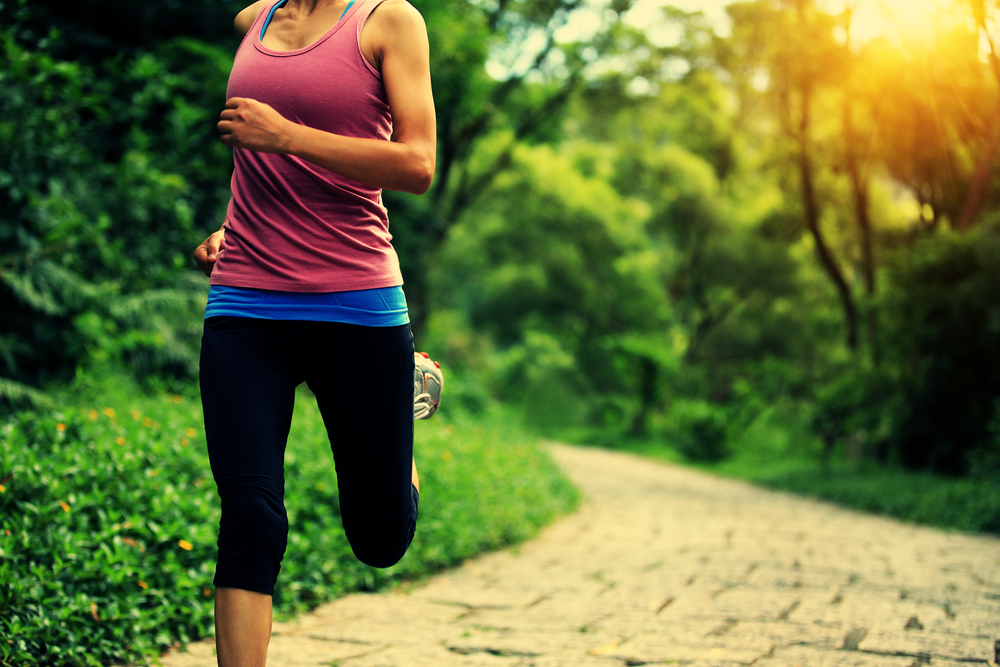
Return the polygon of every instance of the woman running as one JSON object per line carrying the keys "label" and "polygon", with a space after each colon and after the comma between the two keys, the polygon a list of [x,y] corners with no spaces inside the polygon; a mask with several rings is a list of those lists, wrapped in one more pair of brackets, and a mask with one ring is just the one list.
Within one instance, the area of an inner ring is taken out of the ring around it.
{"label": "woman running", "polygon": [[216,640],[219,667],[264,666],[270,633],[272,594],[287,540],[288,522],[283,503],[283,460],[296,386],[305,381],[315,395],[333,446],[344,530],[358,559],[375,567],[390,567],[403,556],[416,530],[418,480],[413,456],[413,419],[432,415],[440,397],[441,374],[425,356],[414,355],[400,271],[381,197],[382,188],[421,194],[427,190],[434,174],[436,137],[426,29],[420,14],[404,0],[260,0],[239,13],[234,26],[241,37],[218,130],[235,155],[231,197],[224,224],[194,251],[199,267],[211,277],[201,359],[201,387],[209,455],[222,503],[216,585]]}

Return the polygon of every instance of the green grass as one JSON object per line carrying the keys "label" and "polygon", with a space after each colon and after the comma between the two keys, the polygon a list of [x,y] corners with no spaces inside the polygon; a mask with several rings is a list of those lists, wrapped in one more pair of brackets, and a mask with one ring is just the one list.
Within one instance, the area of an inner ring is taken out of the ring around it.
{"label": "green grass", "polygon": [[[0,665],[96,665],[116,661],[142,661],[171,645],[192,641],[212,632],[213,577],[219,505],[205,450],[200,408],[195,395],[143,395],[130,385],[86,391],[83,396],[62,396],[61,410],[44,413],[19,413],[0,424]],[[363,566],[353,557],[340,524],[334,470],[326,435],[313,401],[303,391],[298,400],[286,458],[286,504],[290,520],[290,538],[274,600],[278,617],[293,615],[352,590],[374,590],[431,573],[480,552],[524,540],[541,526],[575,506],[576,492],[534,440],[501,412],[487,411],[474,417],[442,410],[432,421],[418,422],[416,456],[421,475],[421,514],[415,539],[403,561],[383,571]]]}
{"label": "green grass", "polygon": [[1000,489],[994,480],[949,478],[922,472],[912,472],[886,466],[854,465],[839,461],[825,467],[816,461],[802,460],[789,462],[778,466],[750,465],[735,460],[714,466],[714,471],[724,475],[747,479],[766,487],[833,502],[843,506],[888,516],[914,523],[968,532],[1000,534]]}

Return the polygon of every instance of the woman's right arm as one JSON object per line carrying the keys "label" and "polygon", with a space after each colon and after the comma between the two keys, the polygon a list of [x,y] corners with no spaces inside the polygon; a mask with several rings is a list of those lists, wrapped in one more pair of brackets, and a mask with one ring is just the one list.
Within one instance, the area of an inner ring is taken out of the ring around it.
{"label": "woman's right arm", "polygon": [[238,37],[242,39],[247,33],[266,4],[267,0],[259,0],[245,8],[239,12],[234,21],[234,29]]}

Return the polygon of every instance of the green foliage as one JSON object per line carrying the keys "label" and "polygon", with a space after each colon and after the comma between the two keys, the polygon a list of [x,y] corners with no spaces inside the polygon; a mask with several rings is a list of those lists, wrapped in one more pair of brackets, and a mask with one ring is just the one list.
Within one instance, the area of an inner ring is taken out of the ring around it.
{"label": "green foliage", "polygon": [[666,321],[667,309],[655,255],[642,247],[645,206],[622,197],[598,178],[584,176],[574,168],[572,154],[565,156],[542,147],[517,150],[512,168],[499,177],[493,189],[482,195],[482,204],[451,232],[433,280],[439,305],[466,312],[470,327],[489,333],[506,351],[497,359],[493,371],[494,386],[505,396],[529,406],[535,423],[549,425],[574,421],[589,412],[585,401],[609,390],[619,392],[629,385],[629,378],[614,366],[634,357],[621,340],[653,332]]}
{"label": "green foliage", "polygon": [[[191,397],[163,394],[146,397],[128,382],[112,383],[110,376],[101,388],[85,390],[83,397],[59,396],[60,411],[21,412],[0,426],[0,657],[1,665],[92,665],[141,660],[179,642],[188,642],[211,633],[216,529],[219,517],[218,500],[204,445],[200,408]],[[473,419],[450,410],[417,425],[417,459],[421,474],[421,514],[416,538],[404,560],[389,570],[370,569],[354,559],[340,524],[336,480],[326,432],[315,404],[304,391],[299,397],[286,462],[290,539],[275,597],[276,613],[290,615],[352,590],[373,590],[451,565],[478,552],[522,540],[575,504],[575,492],[544,452],[503,414],[491,411]]]}
{"label": "green foliage", "polygon": [[666,422],[664,434],[668,442],[672,442],[676,448],[687,460],[695,462],[718,462],[728,457],[728,417],[719,406],[702,401],[681,400],[674,403],[665,417]]}
{"label": "green foliage", "polygon": [[894,278],[898,287],[890,298],[891,314],[896,317],[889,332],[889,353],[900,369],[902,402],[891,443],[899,460],[909,468],[926,468],[949,474],[967,474],[973,458],[995,457],[1000,450],[1000,436],[995,427],[1000,400],[1000,259],[1000,221],[993,218],[966,235],[947,234],[919,241],[896,269]]}
{"label": "green foliage", "polygon": [[970,532],[1000,534],[1000,493],[993,479],[957,479],[881,466],[836,466],[831,469],[818,468],[814,462],[800,462],[793,469],[778,473],[744,470],[739,474],[767,487],[831,501],[843,506],[880,514],[915,523]]}
{"label": "green foliage", "polygon": [[135,659],[178,641],[189,641],[207,633],[211,626],[212,518],[217,502],[211,477],[200,450],[200,411],[188,401],[163,396],[161,400],[132,401],[116,396],[116,409],[100,403],[47,414],[23,412],[3,426],[2,503],[0,594],[0,655],[4,664],[100,665],[102,661]]}
{"label": "green foliage", "polygon": [[203,305],[204,283],[178,271],[189,266],[189,254],[196,241],[195,218],[210,216],[218,220],[229,161],[226,149],[215,140],[211,123],[230,57],[210,46],[182,39],[159,47],[156,53],[149,51],[99,62],[62,60],[55,55],[63,45],[57,34],[40,39],[25,27],[32,14],[22,6],[13,23],[0,28],[0,43],[8,66],[0,75],[0,239],[5,247],[0,258],[0,307],[5,312],[0,359],[0,376],[26,387],[69,377],[79,365],[101,365],[110,359],[131,364],[137,373],[191,374],[196,356],[197,333],[193,329]]}
{"label": "green foliage", "polygon": [[20,17],[21,33],[46,35],[54,28],[64,35],[65,42],[60,46],[60,56],[97,61],[147,47],[151,44],[166,41],[179,36],[191,37],[210,42],[235,41],[232,29],[233,16],[250,3],[243,0],[205,0],[197,5],[175,2],[144,4],[123,0],[81,0],[71,3],[54,0],[32,0],[30,4],[22,0],[5,0],[6,7],[0,10],[9,12],[21,5],[27,5],[30,10]]}

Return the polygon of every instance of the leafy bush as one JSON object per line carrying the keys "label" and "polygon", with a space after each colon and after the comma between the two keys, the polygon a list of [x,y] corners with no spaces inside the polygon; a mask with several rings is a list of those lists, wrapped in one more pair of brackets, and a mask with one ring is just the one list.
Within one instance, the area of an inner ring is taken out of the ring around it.
{"label": "leafy bush", "polygon": [[204,299],[204,282],[192,279],[190,252],[203,235],[196,220],[217,228],[222,215],[231,160],[228,149],[217,141],[214,123],[232,56],[227,50],[183,39],[155,46],[155,50],[116,54],[104,61],[66,58],[66,41],[56,32],[42,36],[28,28],[40,8],[22,1],[0,4],[0,49],[7,64],[0,74],[0,239],[0,309],[4,312],[0,340],[0,405],[45,405],[37,386],[70,378],[77,367],[111,359],[129,364],[140,375],[151,372],[190,376],[197,357],[197,322]]}
{"label": "leafy bush", "polygon": [[667,439],[675,444],[676,449],[690,461],[701,462],[716,462],[725,459],[729,454],[727,439],[728,435],[727,417],[721,407],[703,401],[691,400],[678,400],[671,407],[666,419]]}
{"label": "leafy bush", "polygon": [[973,462],[995,458],[1000,450],[1000,439],[994,428],[1000,397],[1000,255],[1000,220],[993,218],[966,235],[946,234],[919,242],[894,271],[897,286],[889,305],[893,317],[889,351],[902,376],[900,391],[902,399],[891,442],[897,459],[911,469],[928,469],[947,474],[968,474]]}
{"label": "leafy bush", "polygon": [[890,516],[911,522],[965,531],[1000,534],[1000,491],[992,479],[957,479],[926,473],[917,473],[888,467],[871,465],[858,467],[840,465],[824,470],[811,463],[800,462],[792,469],[777,473],[757,473],[746,471],[743,475],[768,487],[827,500],[849,507]]}
{"label": "leafy bush", "polygon": [[[214,544],[220,510],[204,444],[200,410],[193,398],[176,396],[136,397],[131,386],[98,394],[79,406],[54,412],[17,414],[0,427],[0,661],[2,665],[90,665],[138,659],[212,632]],[[372,590],[445,567],[481,551],[524,539],[543,524],[574,506],[575,492],[546,455],[504,416],[488,412],[474,420],[447,412],[418,425],[417,458],[421,473],[421,514],[417,534],[407,556],[393,568],[378,571],[354,560],[340,524],[335,475],[324,427],[314,403],[302,393],[286,457],[286,504],[291,524],[289,544],[274,600],[278,615],[302,611],[351,590]]]}
{"label": "leafy bush", "polygon": [[164,406],[121,401],[116,409],[103,405],[46,415],[22,413],[2,426],[3,450],[0,471],[0,550],[0,656],[5,664],[98,664],[102,660],[129,660],[176,641],[189,641],[208,632],[211,626],[212,518],[217,515],[214,485],[200,449],[199,411],[184,400]]}

